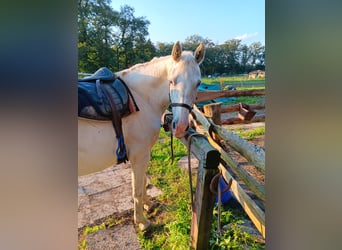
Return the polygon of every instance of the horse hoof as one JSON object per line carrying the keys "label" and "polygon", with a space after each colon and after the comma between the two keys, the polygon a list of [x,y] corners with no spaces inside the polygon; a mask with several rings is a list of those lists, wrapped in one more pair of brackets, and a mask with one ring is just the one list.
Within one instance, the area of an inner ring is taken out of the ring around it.
{"label": "horse hoof", "polygon": [[150,201],[152,200],[152,197],[151,196],[147,196],[147,199],[144,200],[144,204],[143,206],[144,210],[148,212],[152,211],[155,207],[155,206],[154,202]]}
{"label": "horse hoof", "polygon": [[149,203],[147,206],[147,204],[143,204],[145,205],[143,206],[145,211],[149,214],[155,211],[155,210],[160,204],[157,202],[155,202],[151,203],[153,202]]}
{"label": "horse hoof", "polygon": [[147,220],[143,223],[139,223],[139,228],[141,231],[145,231],[151,226],[151,222],[148,220]]}
{"label": "horse hoof", "polygon": [[151,208],[151,204],[144,204],[143,206],[144,210],[148,212]]}

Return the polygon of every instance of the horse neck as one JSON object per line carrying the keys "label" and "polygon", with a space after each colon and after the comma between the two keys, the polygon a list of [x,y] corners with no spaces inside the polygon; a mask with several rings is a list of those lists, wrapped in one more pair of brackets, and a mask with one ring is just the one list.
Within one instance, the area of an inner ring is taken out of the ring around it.
{"label": "horse neck", "polygon": [[156,109],[160,115],[165,111],[169,104],[169,84],[168,75],[172,66],[172,61],[170,56],[158,58],[146,63],[136,65],[128,69],[118,72],[117,75],[124,80],[133,93],[134,96],[139,98],[145,102],[144,105],[147,104],[152,109]]}

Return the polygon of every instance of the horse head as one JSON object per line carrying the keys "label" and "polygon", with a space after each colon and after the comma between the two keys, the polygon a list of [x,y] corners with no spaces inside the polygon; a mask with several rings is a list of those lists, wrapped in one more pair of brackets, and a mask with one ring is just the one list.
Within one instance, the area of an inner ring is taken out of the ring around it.
{"label": "horse head", "polygon": [[187,51],[183,51],[179,42],[176,42],[173,47],[171,55],[173,62],[173,66],[169,75],[170,89],[170,98],[173,116],[172,129],[173,134],[178,138],[183,137],[189,125],[189,115],[197,95],[197,89],[201,81],[201,74],[199,66],[202,61],[203,61],[205,53],[205,48],[202,43],[198,46],[194,53]]}

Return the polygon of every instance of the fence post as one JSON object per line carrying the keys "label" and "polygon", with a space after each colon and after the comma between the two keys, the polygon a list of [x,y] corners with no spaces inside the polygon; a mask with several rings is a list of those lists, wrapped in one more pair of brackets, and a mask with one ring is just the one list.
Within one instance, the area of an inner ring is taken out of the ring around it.
{"label": "fence post", "polygon": [[[210,190],[210,183],[214,176],[219,172],[218,167],[220,160],[220,153],[212,146],[210,144],[206,138],[200,135],[194,135],[191,139],[191,151],[199,161],[198,173],[196,187],[196,193],[194,199],[194,203],[192,215],[191,236],[191,247],[197,250],[208,249],[210,236],[213,212],[215,196]],[[185,137],[181,141],[187,146],[187,139],[190,134],[194,133],[194,130],[190,129]]]}
{"label": "fence post", "polygon": [[214,103],[208,104],[203,106],[204,113],[206,117],[211,118],[216,125],[221,125],[221,107],[222,103],[220,102],[218,103]]}

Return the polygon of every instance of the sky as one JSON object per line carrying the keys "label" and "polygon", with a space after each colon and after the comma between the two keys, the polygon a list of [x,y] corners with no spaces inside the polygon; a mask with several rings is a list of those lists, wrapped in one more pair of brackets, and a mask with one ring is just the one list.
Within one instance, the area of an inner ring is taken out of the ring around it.
{"label": "sky", "polygon": [[150,22],[148,29],[149,33],[149,37],[153,43],[159,42],[172,43],[176,41],[184,42],[186,38],[192,35],[200,35],[201,37],[210,39],[216,44],[221,44],[228,40],[234,39],[240,39],[242,44],[250,44],[253,42],[260,42],[265,46],[265,0],[168,0],[161,1],[155,0],[112,0],[111,6],[114,10],[119,11],[121,6],[126,5],[135,8],[134,17],[146,17]]}

